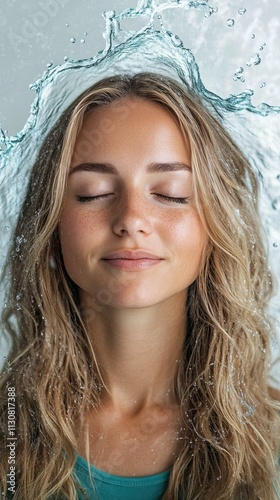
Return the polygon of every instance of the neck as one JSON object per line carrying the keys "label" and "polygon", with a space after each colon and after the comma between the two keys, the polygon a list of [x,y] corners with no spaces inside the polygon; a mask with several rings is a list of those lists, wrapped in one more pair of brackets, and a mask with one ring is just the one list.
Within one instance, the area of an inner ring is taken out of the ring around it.
{"label": "neck", "polygon": [[[182,354],[186,328],[185,301],[185,293],[150,307],[136,309],[103,307],[101,311],[95,313],[94,319],[91,323],[85,320],[100,369],[106,389],[103,396],[103,400],[124,410],[148,407],[154,404],[169,405],[175,402],[173,387],[179,364],[182,358]],[[81,306],[86,300],[88,310],[89,298],[81,297]]]}

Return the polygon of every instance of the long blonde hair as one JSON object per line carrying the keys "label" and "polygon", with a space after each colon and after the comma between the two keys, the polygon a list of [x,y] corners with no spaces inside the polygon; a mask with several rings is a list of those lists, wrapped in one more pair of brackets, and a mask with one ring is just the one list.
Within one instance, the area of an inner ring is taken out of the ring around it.
{"label": "long blonde hair", "polygon": [[210,238],[203,267],[196,281],[189,287],[187,299],[187,326],[184,356],[174,383],[183,425],[188,431],[184,445],[173,466],[165,499],[208,500],[234,499],[271,500],[276,497],[273,482],[276,478],[276,465],[279,448],[279,422],[276,403],[268,396],[267,379],[271,325],[266,315],[267,305],[272,293],[271,277],[268,268],[257,207],[257,180],[249,163],[217,119],[213,117],[192,91],[169,78],[149,73],[143,73],[134,76],[122,75],[107,78],[95,84],[74,102],[62,116],[42,146],[32,172],[26,197],[18,220],[6,273],[10,286],[3,317],[4,330],[13,343],[1,377],[1,482],[4,495],[8,496],[7,485],[8,456],[7,439],[7,385],[15,387],[17,424],[16,470],[16,499],[76,498],[76,486],[72,473],[76,457],[76,426],[87,409],[99,405],[102,382],[97,360],[81,316],[76,287],[65,271],[57,231],[67,180],[67,174],[75,142],[85,115],[95,108],[121,99],[129,104],[129,97],[152,100],[171,112],[191,147],[194,191],[198,212]]}

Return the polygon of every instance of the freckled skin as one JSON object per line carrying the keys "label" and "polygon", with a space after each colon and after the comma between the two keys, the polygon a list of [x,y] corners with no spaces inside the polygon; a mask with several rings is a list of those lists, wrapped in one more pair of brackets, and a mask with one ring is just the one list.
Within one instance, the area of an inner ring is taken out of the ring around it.
{"label": "freckled skin", "polygon": [[[150,101],[125,98],[125,100],[101,107],[88,114],[77,139],[70,170],[82,162],[111,163],[118,171],[118,175],[82,171],[76,172],[69,176],[65,203],[62,211],[59,229],[63,256],[67,272],[79,288],[81,300],[96,299],[112,308],[146,308],[165,301],[166,307],[174,305],[174,301],[185,301],[187,287],[196,279],[200,268],[203,249],[207,241],[207,237],[194,205],[192,190],[192,174],[188,171],[146,173],[147,166],[154,162],[182,162],[191,166],[190,146],[185,141],[176,122],[169,112],[159,105]],[[163,259],[156,265],[140,271],[129,271],[111,267],[100,260],[106,255],[119,250],[137,248],[152,252]],[[109,193],[109,197],[83,202],[77,200],[78,196],[95,196]],[[157,194],[179,198],[188,197],[188,203],[184,204],[158,197]]]}

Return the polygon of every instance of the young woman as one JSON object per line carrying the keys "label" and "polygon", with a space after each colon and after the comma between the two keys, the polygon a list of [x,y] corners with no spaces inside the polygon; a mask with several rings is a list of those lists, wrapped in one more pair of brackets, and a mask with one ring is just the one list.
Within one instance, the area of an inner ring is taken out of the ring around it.
{"label": "young woman", "polygon": [[[3,319],[6,332],[12,339],[12,347],[2,375],[1,396],[1,478],[4,497],[28,500],[58,498],[195,500],[244,499],[272,500],[277,497],[277,459],[279,451],[279,421],[276,402],[270,398],[267,386],[270,327],[266,311],[272,288],[257,210],[257,180],[248,162],[220,124],[189,89],[168,78],[153,74],[110,77],[94,85],[74,102],[61,118],[43,145],[33,169],[26,198],[17,225],[7,271],[10,281],[10,291]],[[11,449],[7,425],[7,400],[12,390],[16,404],[15,487],[11,491],[10,468]]]}

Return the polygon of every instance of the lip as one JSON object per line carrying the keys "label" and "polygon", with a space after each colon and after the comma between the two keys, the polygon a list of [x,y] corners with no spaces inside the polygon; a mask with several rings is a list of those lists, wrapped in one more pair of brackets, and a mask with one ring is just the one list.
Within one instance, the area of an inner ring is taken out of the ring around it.
{"label": "lip", "polygon": [[154,266],[160,262],[164,260],[164,259],[150,252],[140,249],[135,250],[122,250],[109,254],[102,258],[107,264],[115,268],[125,270],[129,270],[134,271],[147,269]]}
{"label": "lip", "polygon": [[111,253],[102,258],[102,260],[110,260],[119,259],[136,260],[144,259],[157,260],[163,260],[162,258],[148,251],[146,251],[141,249],[131,250],[124,249],[126,250],[122,250]]}

